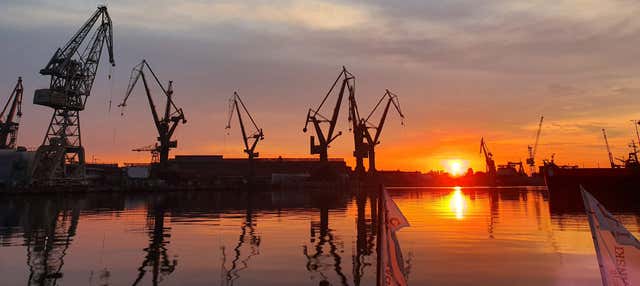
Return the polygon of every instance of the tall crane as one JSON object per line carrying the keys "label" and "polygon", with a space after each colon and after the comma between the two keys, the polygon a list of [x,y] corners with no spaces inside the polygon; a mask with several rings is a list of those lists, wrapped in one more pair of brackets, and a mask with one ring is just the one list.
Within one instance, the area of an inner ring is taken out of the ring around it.
{"label": "tall crane", "polygon": [[489,176],[492,177],[496,176],[497,170],[496,172],[496,167],[495,162],[493,158],[493,154],[489,151],[488,147],[482,136],[480,144],[480,153],[484,155],[486,164],[486,171]]}
{"label": "tall crane", "polygon": [[[237,92],[235,92],[230,100],[229,113],[228,120],[227,124],[225,128],[230,130],[231,126],[231,122],[235,111],[237,115],[244,145],[245,147],[244,152],[247,154],[250,161],[259,156],[259,152],[254,152],[259,141],[264,140],[264,135],[262,129],[258,127],[256,123],[243,102]],[[253,126],[254,130],[252,134],[247,135],[247,131],[242,117],[242,111],[244,112],[250,120]],[[243,107],[241,111],[240,107]]]}
{"label": "tall crane", "polygon": [[605,129],[603,128],[602,127],[602,132],[606,147],[607,148],[608,156],[610,162],[611,168],[617,168],[618,166],[619,165],[615,164],[614,158],[612,152],[611,153],[610,147]]}
{"label": "tall crane", "polygon": [[352,124],[350,128],[354,137],[354,148],[353,155],[355,158],[356,165],[354,170],[356,174],[361,175],[365,174],[364,159],[368,157],[368,147],[365,138],[366,127],[361,123],[361,119],[355,95],[355,79],[351,85],[347,85],[349,94],[348,99],[348,105],[349,109],[348,120]]}
{"label": "tall crane", "polygon": [[[315,143],[315,136],[310,136],[310,154],[318,154],[321,162],[328,162],[328,150],[329,144],[342,134],[342,132],[334,133],[341,105],[345,91],[354,92],[354,86],[355,78],[344,66],[339,75],[323,99],[319,106],[315,109],[309,109],[304,127],[302,132],[307,132],[308,123],[312,123],[315,129],[318,140],[318,144]],[[321,109],[338,84],[341,79],[342,79],[339,92],[337,96],[337,100],[330,119],[319,113]],[[321,125],[323,123],[328,123],[328,129],[326,135],[324,132]]]}
{"label": "tall crane", "polygon": [[535,142],[533,146],[529,145],[528,148],[529,156],[526,161],[530,168],[530,173],[532,176],[535,170],[535,157],[538,146],[543,121],[544,117],[542,116],[541,115],[536,135]]}
{"label": "tall crane", "polygon": [[22,115],[21,109],[23,92],[22,78],[20,76],[17,82],[5,105],[0,114],[0,149],[16,149],[17,136],[19,125],[19,121]]}
{"label": "tall crane", "polygon": [[[166,89],[151,68],[146,60],[143,59],[141,63],[135,66],[132,70],[128,87],[122,103],[117,106],[125,108],[127,101],[132,93],[135,86],[141,77],[143,83],[155,126],[158,133],[157,142],[159,157],[160,166],[165,166],[168,160],[170,149],[177,147],[177,140],[171,140],[172,137],[179,123],[185,124],[186,120],[182,109],[177,107],[172,99],[173,95],[173,82],[170,80]],[[145,73],[145,67],[152,76],[156,83],[160,88],[166,100],[163,117],[162,118],[156,108]]]}
{"label": "tall crane", "polygon": [[[401,118],[401,124],[404,125],[404,119],[405,117],[401,110],[399,102],[398,96],[387,89],[383,95],[372,110],[367,117],[361,120],[362,129],[364,133],[367,143],[365,146],[368,150],[369,173],[376,173],[375,152],[375,146],[380,144],[380,137],[390,108],[392,105]],[[375,114],[379,107],[384,105],[378,124],[371,124],[373,114]],[[374,130],[373,134],[370,130]],[[385,99],[387,103],[384,103]]]}
{"label": "tall crane", "polygon": [[[105,6],[100,6],[67,43],[64,47],[58,49],[45,67],[39,73],[51,77],[49,88],[36,90],[34,94],[34,104],[50,107],[54,109],[52,117],[42,144],[37,150],[32,174],[32,178],[35,184],[54,184],[60,181],[84,182],[85,172],[85,153],[81,142],[80,121],[80,111],[84,110],[93,85],[104,45],[106,44],[109,56],[109,61],[114,67],[112,22]],[[85,42],[91,30],[95,30],[89,40]]]}

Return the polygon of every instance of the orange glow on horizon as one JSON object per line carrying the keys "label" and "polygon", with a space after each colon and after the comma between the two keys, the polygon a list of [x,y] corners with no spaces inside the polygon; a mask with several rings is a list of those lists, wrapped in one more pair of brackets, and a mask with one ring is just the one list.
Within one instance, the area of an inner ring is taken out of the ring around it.
{"label": "orange glow on horizon", "polygon": [[465,174],[466,170],[469,166],[469,162],[465,160],[457,159],[450,159],[445,161],[445,170],[450,174],[453,176],[461,176]]}

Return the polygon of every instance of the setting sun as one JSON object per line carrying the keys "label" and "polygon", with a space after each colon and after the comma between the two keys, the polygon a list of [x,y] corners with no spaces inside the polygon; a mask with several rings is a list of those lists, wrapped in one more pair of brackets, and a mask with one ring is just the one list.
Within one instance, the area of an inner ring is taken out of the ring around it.
{"label": "setting sun", "polygon": [[446,171],[450,174],[454,176],[460,176],[464,174],[465,170],[468,166],[469,165],[468,161],[457,159],[453,159],[451,160],[447,160],[446,163]]}

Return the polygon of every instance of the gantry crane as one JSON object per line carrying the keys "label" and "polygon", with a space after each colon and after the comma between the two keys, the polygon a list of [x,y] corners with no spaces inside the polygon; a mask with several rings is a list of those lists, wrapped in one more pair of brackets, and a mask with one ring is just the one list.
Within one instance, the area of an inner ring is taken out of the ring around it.
{"label": "gantry crane", "polygon": [[492,177],[496,176],[497,171],[496,168],[495,162],[493,158],[493,154],[489,151],[488,147],[482,136],[480,144],[480,153],[484,155],[486,164],[486,171],[488,175]]}
{"label": "gantry crane", "polygon": [[[309,109],[304,127],[302,132],[307,132],[308,123],[312,123],[314,127],[319,141],[317,145],[315,143],[315,136],[310,136],[310,154],[319,154],[321,162],[328,162],[328,150],[329,144],[342,134],[342,132],[334,133],[341,105],[345,91],[354,92],[354,86],[355,78],[344,66],[339,75],[323,99],[317,109]],[[330,119],[320,114],[321,109],[341,79],[342,79],[340,90],[337,96],[337,100]],[[328,123],[328,132],[325,134],[321,126],[322,123]]]}
{"label": "gantry crane", "polygon": [[[173,101],[173,94],[172,81],[169,81],[168,88],[165,88],[149,65],[145,59],[140,64],[136,65],[132,70],[129,83],[125,97],[122,103],[117,106],[121,107],[125,107],[130,96],[137,82],[141,77],[143,83],[151,112],[158,134],[157,140],[158,142],[159,162],[161,166],[165,166],[168,160],[170,149],[177,147],[177,140],[171,140],[172,137],[179,123],[185,124],[186,120],[182,109],[177,107]],[[145,68],[148,70],[166,98],[166,102],[162,119],[156,108],[145,73]]]}
{"label": "gantry crane", "polygon": [[17,135],[19,127],[19,121],[22,115],[21,109],[23,92],[22,78],[20,76],[17,82],[5,105],[0,114],[0,149],[16,149]]}
{"label": "gantry crane", "polygon": [[[363,127],[361,128],[368,143],[364,145],[368,150],[369,173],[376,173],[375,154],[375,149],[376,145],[380,144],[380,138],[390,107],[393,106],[401,118],[401,124],[404,125],[404,115],[401,111],[398,96],[387,89],[383,95],[367,117],[361,120],[360,123]],[[372,117],[385,100],[387,100],[382,112],[379,122],[376,124],[371,124]],[[371,130],[375,130],[372,135]]]}
{"label": "gantry crane", "polygon": [[[259,156],[259,153],[254,151],[258,143],[258,142],[264,139],[264,135],[262,129],[258,127],[256,123],[243,102],[236,91],[233,95],[230,101],[228,121],[225,128],[230,130],[231,126],[231,121],[235,112],[237,115],[244,145],[245,147],[244,152],[248,155],[248,159],[251,161],[255,158]],[[248,135],[245,126],[244,122],[242,118],[242,111],[240,110],[240,106],[248,117],[253,125],[254,130],[252,134]]]}
{"label": "gantry crane", "polygon": [[612,152],[611,152],[608,140],[605,129],[603,128],[602,127],[602,132],[606,147],[607,148],[608,156],[610,162],[611,168],[615,168],[620,167],[616,164],[615,163],[614,158]]}
{"label": "gantry crane", "polygon": [[529,156],[526,161],[527,165],[529,165],[530,169],[530,173],[532,176],[535,170],[535,157],[538,146],[543,121],[544,117],[542,116],[541,115],[536,135],[535,142],[533,146],[529,145],[528,148]]}
{"label": "gantry crane", "polygon": [[[45,67],[39,73],[51,77],[49,88],[36,90],[34,96],[34,104],[50,107],[54,109],[52,117],[42,144],[37,150],[32,175],[33,183],[38,184],[52,184],[63,181],[80,183],[84,182],[85,172],[85,155],[81,140],[80,123],[79,113],[84,109],[92,88],[100,60],[103,47],[106,42],[110,63],[114,66],[113,49],[112,22],[105,6],[99,6],[93,14],[67,43],[63,48],[58,49]],[[88,42],[84,42],[96,23],[98,24]]]}
{"label": "gantry crane", "polygon": [[160,157],[159,153],[160,149],[158,143],[150,145],[132,149],[132,151],[137,152],[150,152],[151,155],[151,159],[150,163],[152,164],[156,164],[160,162]]}

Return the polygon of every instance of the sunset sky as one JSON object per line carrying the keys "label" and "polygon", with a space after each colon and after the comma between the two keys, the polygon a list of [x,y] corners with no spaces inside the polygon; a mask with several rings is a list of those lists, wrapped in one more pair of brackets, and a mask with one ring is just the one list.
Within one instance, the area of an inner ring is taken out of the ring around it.
{"label": "sunset sky", "polygon": [[[386,88],[398,94],[406,120],[403,128],[396,113],[389,117],[378,151],[378,169],[425,170],[445,168],[449,159],[466,159],[475,170],[484,170],[484,163],[478,152],[480,138],[484,136],[498,164],[526,159],[528,144],[533,144],[540,114],[545,116],[537,162],[555,152],[558,163],[608,166],[607,156],[600,128],[606,128],[615,157],[623,157],[635,136],[631,119],[640,119],[640,66],[634,62],[640,58],[640,1],[561,0],[557,1],[413,1],[204,1],[132,1],[112,0],[107,3],[114,25],[116,66],[111,80],[106,80],[109,72],[105,54],[86,110],[82,114],[83,143],[90,159],[102,162],[145,162],[150,155],[129,150],[154,143],[156,135],[142,88],[137,88],[123,117],[116,106],[123,99],[131,68],[145,58],[163,81],[174,80],[175,102],[184,109],[188,123],[177,128],[178,147],[172,154],[222,154],[229,157],[244,157],[236,121],[229,136],[225,130],[228,99],[236,89],[265,133],[265,140],[257,147],[262,157],[309,157],[309,134],[302,133],[307,108],[317,106],[344,64],[357,77],[357,99],[362,111],[370,110]],[[19,74],[24,77],[25,97],[18,144],[36,148],[41,142],[53,110],[32,104],[33,89],[46,87],[49,79],[37,73],[53,55],[95,10],[98,2],[73,0],[5,0],[0,3],[0,94],[3,105]],[[348,128],[345,103],[337,128],[345,133],[330,147],[330,157],[351,158],[353,143]]]}

